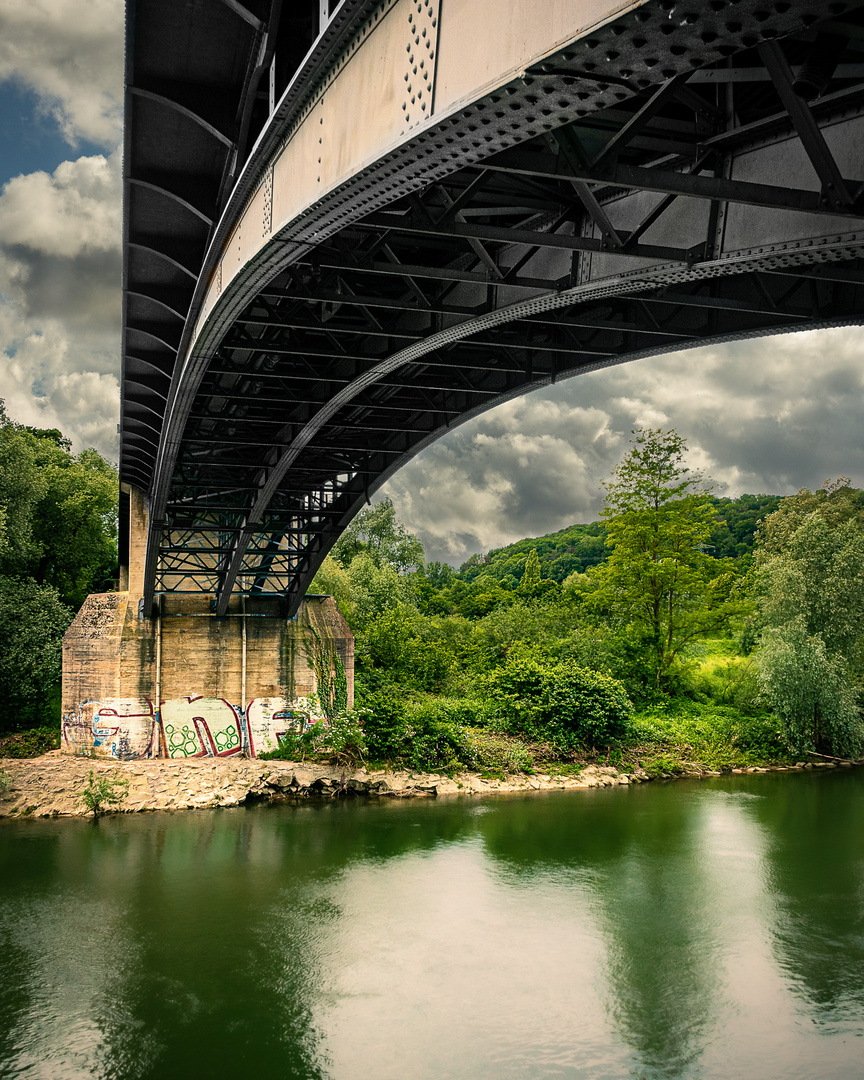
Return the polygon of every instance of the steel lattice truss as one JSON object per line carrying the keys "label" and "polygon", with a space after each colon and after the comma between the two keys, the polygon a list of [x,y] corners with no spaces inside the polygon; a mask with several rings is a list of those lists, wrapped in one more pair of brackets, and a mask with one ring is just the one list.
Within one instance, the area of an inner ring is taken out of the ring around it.
{"label": "steel lattice truss", "polygon": [[[859,321],[864,304],[864,272],[854,247],[821,260],[780,246],[719,263],[723,218],[730,205],[845,220],[850,231],[864,227],[860,179],[846,177],[823,132],[832,119],[864,113],[864,21],[855,12],[819,28],[827,75],[821,96],[802,97],[800,65],[814,54],[815,30],[741,49],[712,66],[672,77],[633,95],[632,86],[613,104],[430,182],[338,231],[316,247],[301,246],[293,263],[262,287],[224,334],[192,401],[160,530],[155,592],[190,591],[212,594],[223,611],[231,594],[279,593],[294,610],[328,549],[370,495],[418,451],[466,419],[526,391],[627,359],[728,339]],[[819,184],[727,179],[729,155],[791,136],[799,140]],[[651,242],[651,234],[683,213],[704,223],[697,243]],[[567,99],[573,79],[554,70],[534,72],[537,98]],[[623,229],[612,209],[633,192],[646,192],[640,216]],[[607,287],[595,273],[598,260],[618,260],[624,271]]]}

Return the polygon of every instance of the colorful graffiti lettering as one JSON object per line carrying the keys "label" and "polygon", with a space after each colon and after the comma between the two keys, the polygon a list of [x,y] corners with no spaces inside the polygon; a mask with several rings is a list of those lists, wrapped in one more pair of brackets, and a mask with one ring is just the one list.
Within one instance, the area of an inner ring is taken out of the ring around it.
{"label": "colorful graffiti lettering", "polygon": [[310,713],[305,700],[292,703],[281,697],[253,699],[246,710],[246,722],[249,754],[253,757],[262,752],[276,749],[288,733],[303,733],[310,721]]}
{"label": "colorful graffiti lettering", "polygon": [[227,757],[247,752],[251,758],[264,751],[276,749],[288,734],[304,732],[316,719],[313,699],[299,698],[294,702],[281,697],[253,699],[244,711],[225,700],[194,695],[162,702],[157,711],[149,700],[113,699],[103,702],[85,702],[76,713],[62,717],[62,747],[67,753],[114,757],[125,760],[161,756],[172,758]]}
{"label": "colorful graffiti lettering", "polygon": [[175,758],[212,756],[223,757],[236,755],[243,750],[242,722],[234,706],[223,699],[205,698],[197,695],[163,702],[160,707],[160,716],[167,757]]}

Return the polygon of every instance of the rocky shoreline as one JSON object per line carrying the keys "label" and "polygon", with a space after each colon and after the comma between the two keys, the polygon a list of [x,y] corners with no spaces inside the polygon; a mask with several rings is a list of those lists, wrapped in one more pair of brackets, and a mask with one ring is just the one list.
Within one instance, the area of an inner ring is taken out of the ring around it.
{"label": "rocky shoreline", "polygon": [[[121,800],[110,812],[174,811],[238,806],[249,802],[351,796],[379,798],[435,797],[605,787],[643,783],[653,779],[642,769],[621,773],[611,766],[588,765],[576,776],[518,774],[501,779],[485,778],[476,773],[466,772],[450,777],[441,774],[359,769],[351,770],[323,765],[231,757],[176,760],[156,759],[127,762],[71,757],[54,751],[35,759],[0,759],[0,818],[25,818],[84,817],[91,813],[81,797],[92,781],[103,779]],[[851,767],[852,761],[732,769],[733,774],[798,771],[807,768]],[[690,771],[682,775],[692,778],[720,776],[719,771]]]}

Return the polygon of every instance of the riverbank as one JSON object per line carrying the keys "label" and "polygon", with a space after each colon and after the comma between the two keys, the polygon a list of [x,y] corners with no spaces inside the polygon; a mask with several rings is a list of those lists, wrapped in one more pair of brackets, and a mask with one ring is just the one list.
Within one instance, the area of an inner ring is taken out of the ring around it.
{"label": "riverbank", "polygon": [[[497,779],[466,771],[451,777],[435,773],[357,769],[351,770],[319,764],[253,760],[237,757],[122,762],[71,757],[55,751],[33,759],[0,759],[0,818],[84,817],[91,813],[83,798],[87,789],[113,795],[120,801],[105,807],[113,812],[129,813],[162,810],[174,811],[238,806],[251,801],[362,796],[377,798],[425,798],[452,795],[474,796],[497,793],[603,787],[644,783],[653,778],[641,768],[626,773],[610,766],[588,765],[574,775],[517,774]],[[782,766],[750,767],[730,770],[735,773],[762,773],[851,766],[853,762],[822,762]],[[697,778],[722,775],[716,770],[691,771],[682,775]]]}

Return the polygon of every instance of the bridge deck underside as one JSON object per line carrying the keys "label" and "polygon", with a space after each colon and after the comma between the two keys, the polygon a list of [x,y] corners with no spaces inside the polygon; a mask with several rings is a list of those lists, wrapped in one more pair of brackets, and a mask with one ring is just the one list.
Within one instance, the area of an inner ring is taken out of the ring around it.
{"label": "bridge deck underside", "polygon": [[[516,394],[624,360],[720,340],[861,321],[864,279],[855,229],[864,229],[859,193],[864,167],[850,145],[863,145],[864,71],[849,40],[864,40],[853,12],[840,45],[838,23],[828,27],[835,46],[828,83],[809,106],[791,86],[800,65],[812,57],[816,31],[742,50],[711,69],[669,79],[566,125],[448,173],[284,259],[279,271],[252,295],[215,348],[191,402],[161,521],[155,591],[210,592],[224,608],[230,594],[279,593],[295,609],[324,555],[363,503],[406,461],[457,424]],[[562,100],[579,85],[553,74],[545,85]],[[779,176],[777,162],[793,162],[788,173]]]}

